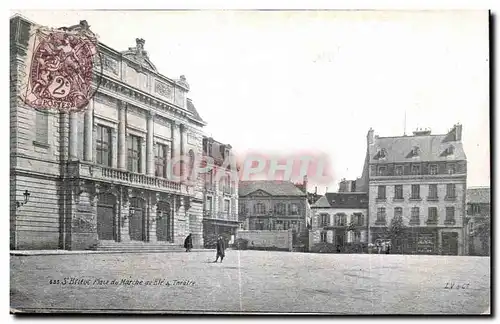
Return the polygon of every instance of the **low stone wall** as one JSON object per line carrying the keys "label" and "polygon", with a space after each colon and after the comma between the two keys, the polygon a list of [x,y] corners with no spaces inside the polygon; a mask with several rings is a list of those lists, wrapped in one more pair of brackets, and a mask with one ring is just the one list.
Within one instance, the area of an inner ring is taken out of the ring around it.
{"label": "low stone wall", "polygon": [[275,230],[271,231],[267,230],[239,230],[236,237],[238,239],[244,239],[248,241],[248,249],[257,248],[255,249],[271,248],[292,251],[293,247],[292,230]]}

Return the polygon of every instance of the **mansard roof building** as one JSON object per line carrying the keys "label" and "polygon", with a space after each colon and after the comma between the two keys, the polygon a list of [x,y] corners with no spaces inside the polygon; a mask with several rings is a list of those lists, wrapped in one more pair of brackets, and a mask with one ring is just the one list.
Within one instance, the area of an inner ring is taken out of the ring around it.
{"label": "mansard roof building", "polygon": [[432,253],[461,255],[465,252],[463,228],[464,224],[467,169],[467,163],[462,141],[462,125],[458,124],[445,134],[433,135],[430,130],[417,130],[410,136],[380,137],[374,135],[374,130],[370,129],[367,136],[367,150],[363,174],[361,179],[362,186],[368,188],[369,198],[369,240],[372,244],[378,239],[384,239],[387,235],[387,229],[393,217],[401,217],[408,228],[408,232],[404,241],[398,242],[395,248],[402,253]]}

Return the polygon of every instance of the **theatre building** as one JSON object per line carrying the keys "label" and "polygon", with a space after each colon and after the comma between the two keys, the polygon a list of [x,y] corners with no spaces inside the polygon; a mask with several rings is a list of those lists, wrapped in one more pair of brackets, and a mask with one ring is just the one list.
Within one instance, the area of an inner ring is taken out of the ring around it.
{"label": "theatre building", "polygon": [[180,156],[189,157],[184,164],[185,175],[194,167],[195,158],[202,155],[202,128],[205,124],[197,112],[191,100],[187,98],[189,86],[184,76],[174,79],[163,76],[149,59],[144,39],[136,39],[135,46],[121,52],[100,43],[98,49],[101,57],[94,66],[97,92],[82,112],[67,113],[56,110],[36,110],[17,100],[22,74],[26,67],[28,48],[28,40],[36,24],[16,15],[10,21],[11,103],[10,107],[11,137],[10,151],[11,155],[10,180],[11,184],[10,237],[11,249],[138,249],[179,247],[187,234],[192,233],[194,246],[203,247],[203,179],[180,180],[171,178],[168,166],[172,160]]}
{"label": "theatre building", "polygon": [[462,143],[462,125],[457,124],[445,134],[431,134],[431,130],[417,130],[410,136],[380,137],[374,135],[374,131],[370,128],[367,138],[368,146],[364,178],[369,180],[369,242],[375,243],[379,240],[391,239],[388,233],[393,218],[399,218],[403,220],[404,235],[393,241],[392,253],[464,255],[464,227],[466,195],[467,162]]}

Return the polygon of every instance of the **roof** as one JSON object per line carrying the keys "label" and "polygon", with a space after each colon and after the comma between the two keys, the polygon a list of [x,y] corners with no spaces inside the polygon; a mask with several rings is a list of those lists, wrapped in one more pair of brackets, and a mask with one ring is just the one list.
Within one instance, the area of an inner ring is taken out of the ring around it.
{"label": "roof", "polygon": [[363,192],[342,192],[340,193],[327,193],[318,200],[311,208],[368,208],[368,194]]}
{"label": "roof", "polygon": [[[461,141],[452,141],[447,133],[446,135],[425,135],[411,136],[389,137],[375,137],[373,145],[369,145],[369,154],[370,162],[375,163],[386,163],[420,161],[449,161],[451,156],[453,160],[466,160],[466,156]],[[409,156],[413,148],[418,147],[419,152],[417,158]],[[453,147],[454,154],[447,156],[443,154],[449,147]],[[381,159],[376,158],[377,153],[385,149],[385,158]]]}
{"label": "roof", "polygon": [[489,204],[490,202],[490,187],[479,187],[475,188],[468,188],[467,191],[467,195],[466,199],[467,203],[484,203]]}
{"label": "roof", "polygon": [[242,197],[247,196],[258,191],[262,191],[267,194],[273,196],[297,196],[306,197],[306,194],[298,188],[292,182],[288,181],[261,180],[260,180],[253,181],[240,181],[238,190],[239,192],[239,196]]}
{"label": "roof", "polygon": [[187,98],[187,110],[193,114],[193,119],[202,123],[205,124],[205,121],[202,119],[194,105],[191,99]]}

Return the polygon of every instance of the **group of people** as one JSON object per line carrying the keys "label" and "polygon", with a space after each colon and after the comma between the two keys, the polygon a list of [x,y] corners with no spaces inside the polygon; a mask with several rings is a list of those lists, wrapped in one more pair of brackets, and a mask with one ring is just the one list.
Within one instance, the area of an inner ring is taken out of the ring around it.
{"label": "group of people", "polygon": [[[218,262],[218,261],[220,257],[220,259],[221,264],[225,256],[225,250],[226,248],[225,243],[223,238],[219,234],[218,239],[216,245],[216,259],[214,263]],[[186,249],[186,253],[191,251],[193,247],[192,238],[192,234],[190,233],[186,238],[184,242],[184,248]]]}

